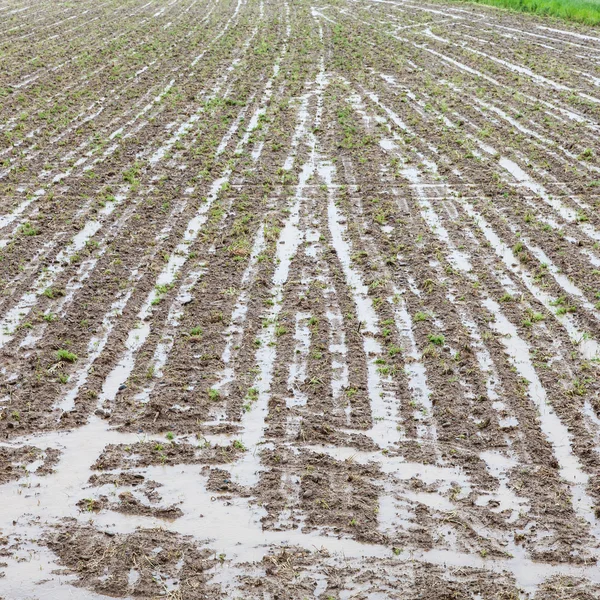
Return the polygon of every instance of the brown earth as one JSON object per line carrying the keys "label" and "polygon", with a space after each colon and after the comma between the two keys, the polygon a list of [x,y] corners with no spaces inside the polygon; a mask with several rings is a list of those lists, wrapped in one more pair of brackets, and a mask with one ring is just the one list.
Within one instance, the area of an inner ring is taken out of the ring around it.
{"label": "brown earth", "polygon": [[1,0],[0,5],[0,468],[0,599],[276,599],[586,599],[600,598],[600,147],[600,32],[583,26],[459,2],[395,0],[312,2],[305,0],[110,0],[104,3]]}

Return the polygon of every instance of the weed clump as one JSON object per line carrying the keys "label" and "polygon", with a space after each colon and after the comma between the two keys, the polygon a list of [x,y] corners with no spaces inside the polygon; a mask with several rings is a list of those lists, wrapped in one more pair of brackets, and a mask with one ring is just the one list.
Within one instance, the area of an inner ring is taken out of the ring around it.
{"label": "weed clump", "polygon": [[59,349],[56,354],[58,360],[62,362],[66,362],[73,363],[77,361],[79,357],[75,354],[65,349]]}

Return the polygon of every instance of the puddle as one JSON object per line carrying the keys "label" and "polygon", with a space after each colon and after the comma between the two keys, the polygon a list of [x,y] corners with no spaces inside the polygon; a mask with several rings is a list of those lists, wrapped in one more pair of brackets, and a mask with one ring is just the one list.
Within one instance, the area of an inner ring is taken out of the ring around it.
{"label": "puddle", "polygon": [[351,292],[356,309],[358,322],[362,324],[360,331],[362,337],[364,351],[367,358],[367,381],[373,426],[367,433],[379,445],[385,447],[391,445],[400,439],[398,428],[398,400],[393,392],[387,391],[384,387],[377,360],[382,355],[382,348],[375,336],[379,331],[379,322],[371,298],[368,294],[368,288],[363,282],[362,277],[352,264],[350,243],[345,239],[347,226],[334,201],[335,192],[332,186],[334,167],[327,163],[322,163],[321,175],[329,190],[328,213],[328,223],[333,247],[343,270],[347,285]]}
{"label": "puddle", "polygon": [[562,423],[552,407],[548,402],[546,392],[531,362],[529,348],[525,342],[519,337],[516,328],[501,314],[499,305],[491,299],[485,299],[482,304],[497,318],[489,324],[496,332],[503,336],[501,340],[507,351],[512,363],[521,377],[527,382],[529,398],[533,401],[538,409],[541,430],[552,447],[559,466],[560,474],[570,487],[573,499],[573,505],[575,512],[587,522],[598,539],[600,539],[600,530],[594,514],[594,503],[587,493],[586,488],[590,477],[582,469],[578,458],[573,454],[571,444],[571,436],[566,426]]}
{"label": "puddle", "polygon": [[417,435],[420,439],[432,441],[435,445],[437,438],[437,429],[433,417],[433,406],[430,398],[431,392],[427,380],[426,370],[414,336],[412,319],[406,307],[402,292],[398,288],[394,288],[394,297],[387,300],[393,304],[396,327],[405,352],[410,359],[405,366],[411,396],[416,406],[423,409],[415,413],[417,420]]}
{"label": "puddle", "polygon": [[273,302],[265,318],[269,325],[261,330],[258,337],[261,343],[256,353],[256,362],[259,368],[259,372],[252,386],[257,392],[257,399],[249,410],[242,415],[242,428],[241,441],[249,450],[231,471],[235,479],[245,485],[254,485],[257,480],[257,474],[261,467],[257,447],[263,440],[270,395],[270,387],[277,350],[274,343],[276,334],[277,318],[282,308],[283,288],[288,278],[292,261],[303,238],[303,234],[298,227],[304,187],[313,171],[313,163],[309,160],[302,169],[296,191],[294,203],[281,230],[277,246],[275,263],[277,267],[273,275],[270,296]]}
{"label": "puddle", "polygon": [[[156,279],[155,287],[148,295],[137,316],[137,323],[129,332],[125,345],[126,351],[117,364],[105,379],[100,396],[100,401],[110,407],[114,401],[121,385],[125,383],[134,368],[137,354],[146,341],[151,331],[151,320],[154,303],[161,298],[161,289],[169,289],[174,283],[179,273],[188,260],[191,249],[208,217],[208,212],[215,201],[224,185],[228,183],[233,170],[229,165],[220,177],[214,180],[211,186],[205,202],[200,206],[195,216],[187,223],[183,237],[175,249],[170,255],[167,263]],[[235,147],[235,154],[240,155],[252,132],[258,123],[258,117],[254,122],[254,128],[248,128],[245,134]],[[226,140],[241,125],[241,118],[247,110],[247,106],[239,113],[240,117],[225,135]],[[271,93],[271,87],[267,84],[262,100],[263,104],[269,101]],[[176,320],[177,308],[174,316]],[[188,285],[193,286],[193,281]],[[67,408],[72,405],[68,403]]]}
{"label": "puddle", "polygon": [[180,320],[183,314],[185,304],[192,299],[191,293],[194,287],[205,272],[205,268],[201,267],[191,271],[181,285],[179,292],[171,305],[166,321],[166,325],[163,331],[161,339],[154,352],[149,368],[153,378],[152,382],[144,386],[143,390],[136,394],[135,399],[139,402],[144,403],[148,402],[157,382],[163,375],[163,370],[165,366],[169,355],[174,345]]}
{"label": "puddle", "polygon": [[[276,267],[271,282],[270,297],[273,302],[269,309],[265,318],[268,326],[261,331],[258,338],[261,342],[256,353],[256,361],[259,371],[252,386],[257,392],[257,398],[250,410],[242,414],[242,432],[240,436],[241,441],[248,450],[238,462],[232,466],[231,473],[235,480],[245,485],[254,485],[257,480],[257,474],[261,469],[260,460],[257,446],[263,443],[273,370],[278,347],[274,344],[276,334],[277,320],[282,308],[283,288],[288,279],[292,262],[304,237],[304,232],[300,230],[299,225],[305,190],[316,169],[316,160],[315,151],[316,141],[313,133],[304,127],[304,119],[301,113],[301,130],[306,138],[310,156],[301,169],[292,204],[279,235],[275,260]],[[321,63],[321,70],[316,79],[317,87],[315,93],[317,100],[317,108],[314,123],[318,123],[322,109],[322,95],[328,80],[323,76],[324,67]]]}
{"label": "puddle", "polygon": [[536,299],[540,301],[566,330],[573,342],[577,344],[584,358],[592,359],[600,355],[600,344],[580,331],[570,315],[557,316],[553,306],[555,298],[551,297],[534,283],[532,276],[515,263],[515,258],[511,249],[504,243],[487,222],[474,208],[470,203],[463,199],[455,198],[463,207],[466,213],[472,218],[496,253],[501,259],[508,270],[517,276],[521,280]]}
{"label": "puddle", "polygon": [[305,406],[307,402],[307,395],[301,390],[301,386],[306,382],[308,353],[310,348],[310,329],[308,325],[308,321],[311,316],[310,313],[304,313],[300,312],[295,315],[296,323],[294,337],[296,343],[287,381],[287,386],[288,392],[291,391],[291,396],[286,396],[286,405],[289,409],[294,406]]}
{"label": "puddle", "polygon": [[[0,579],[0,593],[6,598],[12,600],[67,600],[73,598],[80,600],[112,600],[107,596],[98,594],[81,587],[72,587],[78,578],[74,575],[56,575],[55,571],[62,568],[57,564],[55,555],[45,547],[33,546],[26,555],[17,559],[10,557],[2,557],[7,566],[3,568],[8,575]],[[126,596],[123,600],[133,600]]]}
{"label": "puddle", "polygon": [[214,388],[218,390],[224,390],[235,378],[235,367],[234,362],[238,352],[237,348],[243,339],[244,329],[250,297],[249,293],[257,272],[258,258],[265,248],[264,225],[260,225],[256,235],[248,264],[242,276],[241,284],[242,290],[239,295],[231,317],[230,322],[224,333],[227,341],[220,360],[225,365]]}
{"label": "puddle", "polygon": [[480,458],[485,462],[489,472],[498,482],[498,489],[493,492],[481,494],[475,501],[475,504],[479,506],[487,506],[490,501],[496,502],[498,506],[490,509],[494,512],[512,511],[512,515],[508,520],[509,523],[516,521],[519,517],[521,513],[527,513],[530,509],[527,499],[519,497],[509,486],[508,471],[518,466],[517,461],[496,451],[485,451],[480,454]]}

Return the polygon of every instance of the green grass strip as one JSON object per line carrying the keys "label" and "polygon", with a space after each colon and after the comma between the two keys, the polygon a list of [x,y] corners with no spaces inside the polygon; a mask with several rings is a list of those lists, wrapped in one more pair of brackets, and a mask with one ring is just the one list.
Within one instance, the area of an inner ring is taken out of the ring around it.
{"label": "green grass strip", "polygon": [[527,12],[543,16],[551,16],[573,21],[589,25],[600,25],[600,0],[588,0],[469,0],[477,3],[490,5],[523,12]]}

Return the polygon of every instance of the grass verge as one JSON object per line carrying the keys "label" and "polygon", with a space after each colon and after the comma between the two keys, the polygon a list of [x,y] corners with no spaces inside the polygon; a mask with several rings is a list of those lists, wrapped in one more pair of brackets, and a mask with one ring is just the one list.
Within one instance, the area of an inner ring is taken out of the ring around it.
{"label": "grass verge", "polygon": [[600,25],[600,1],[588,0],[469,0],[477,3],[490,5],[518,11],[532,13],[543,16],[551,16],[573,21],[589,25]]}

